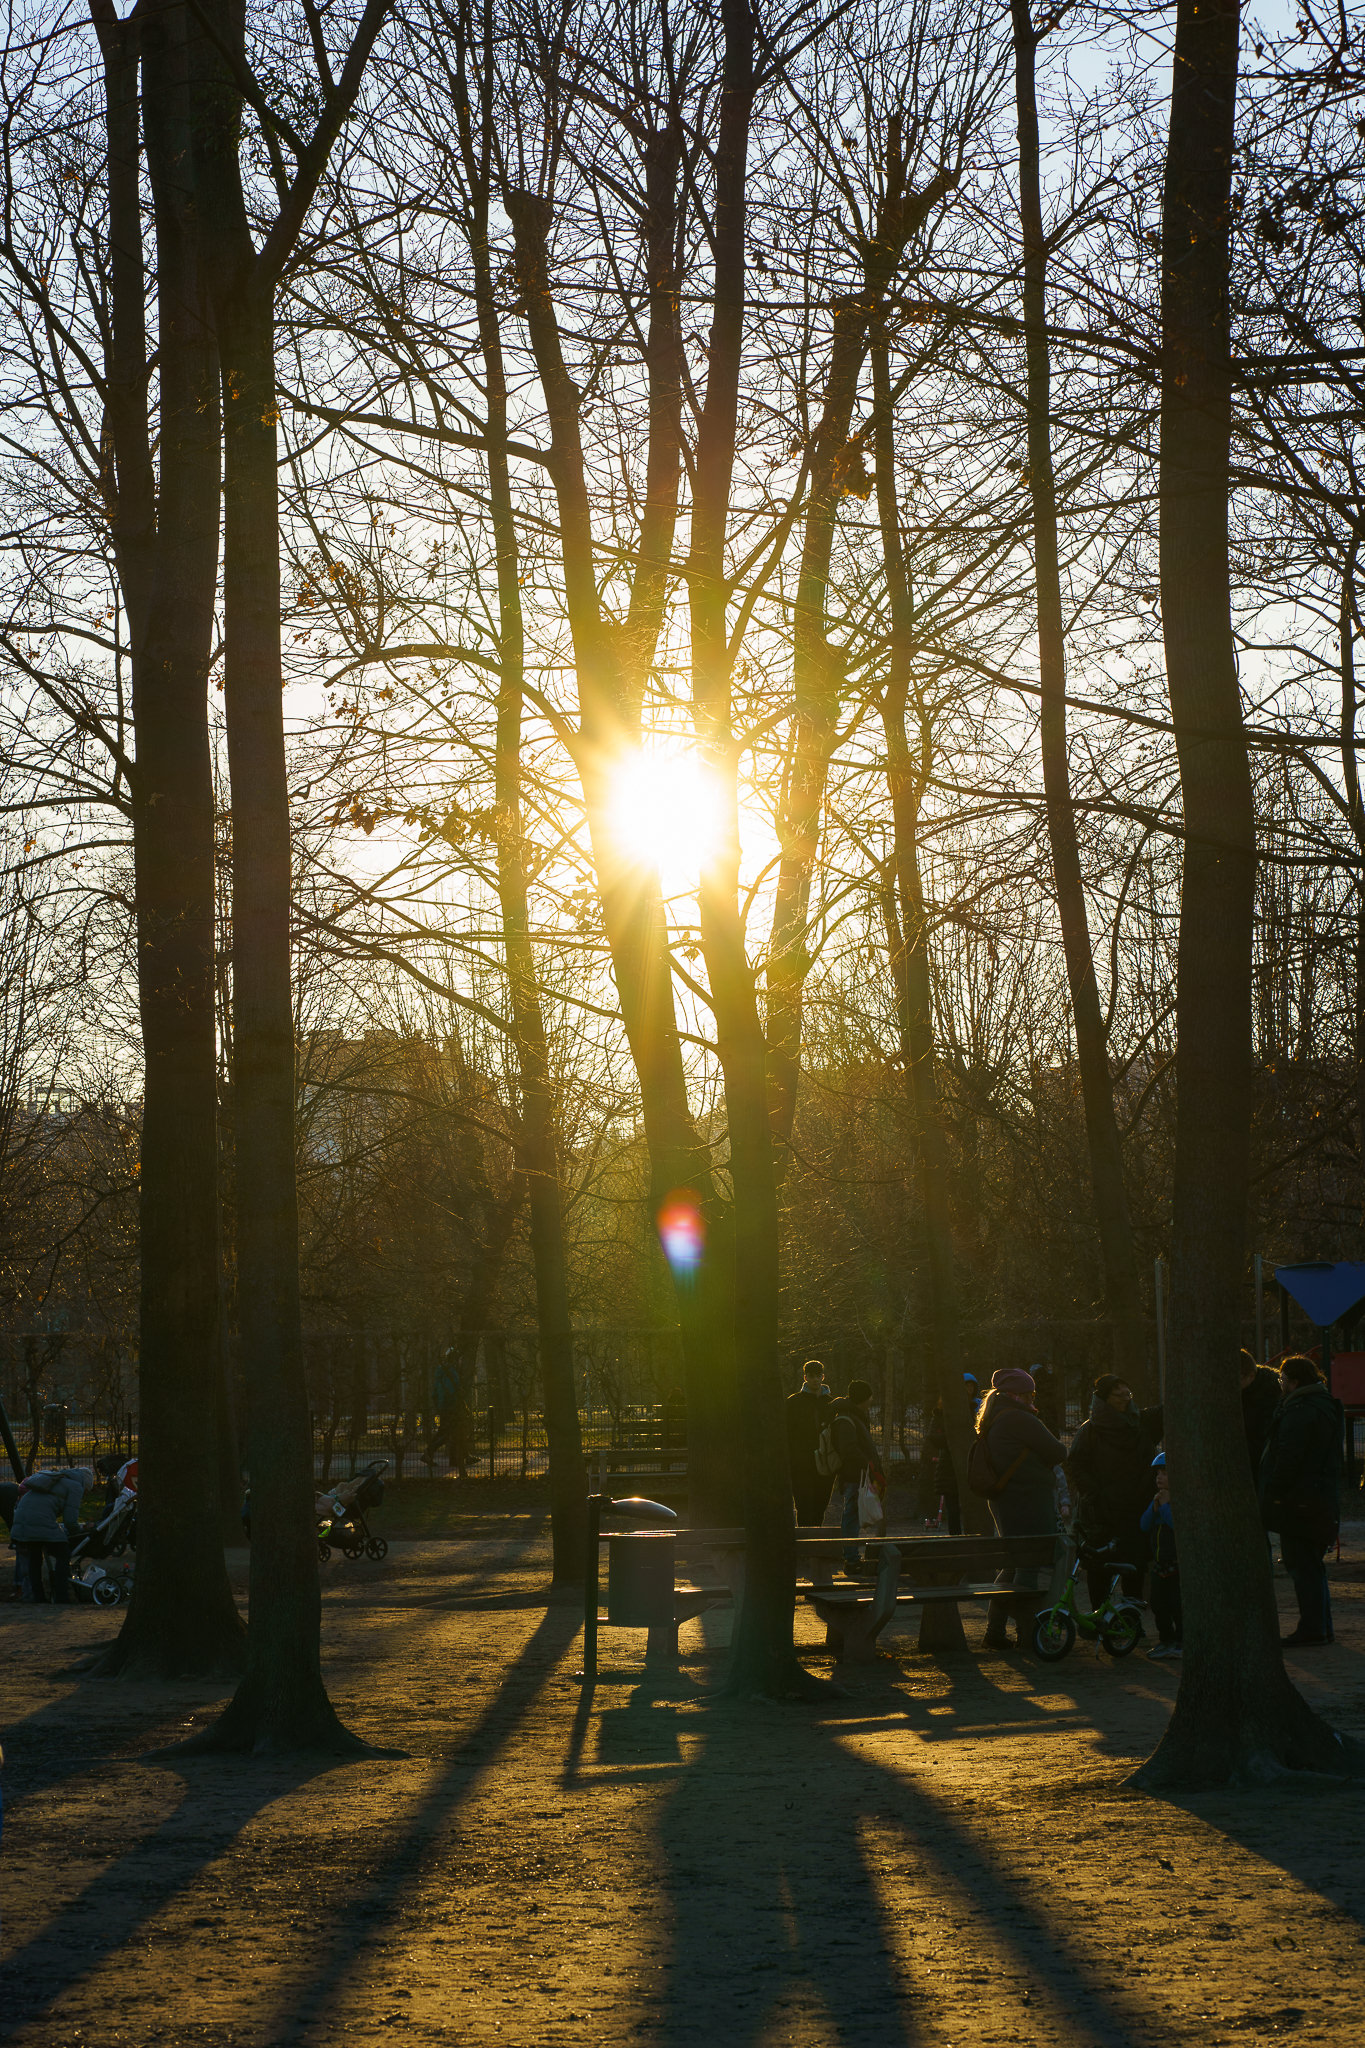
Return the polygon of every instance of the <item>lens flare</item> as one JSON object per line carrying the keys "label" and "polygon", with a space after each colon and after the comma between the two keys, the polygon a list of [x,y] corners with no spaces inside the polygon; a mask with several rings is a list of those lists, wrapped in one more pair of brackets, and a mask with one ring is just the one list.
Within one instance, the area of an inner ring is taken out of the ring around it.
{"label": "lens flare", "polygon": [[702,1259],[705,1243],[705,1226],[697,1199],[688,1189],[676,1189],[666,1197],[658,1213],[657,1224],[664,1253],[675,1276],[686,1277],[695,1273]]}

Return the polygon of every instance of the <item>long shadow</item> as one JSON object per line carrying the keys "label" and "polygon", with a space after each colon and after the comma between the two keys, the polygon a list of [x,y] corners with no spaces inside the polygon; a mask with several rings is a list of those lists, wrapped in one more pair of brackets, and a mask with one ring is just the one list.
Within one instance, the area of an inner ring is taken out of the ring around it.
{"label": "long shadow", "polygon": [[[58,1998],[136,1934],[143,1924],[163,1912],[169,1898],[186,1889],[203,1869],[221,1856],[256,1815],[339,1765],[325,1758],[255,1768],[247,1780],[240,1766],[223,1759],[170,1766],[183,1788],[176,1806],[150,1836],[142,1836],[109,1864],[32,1937],[8,1955],[3,2005],[6,2034],[47,2015]],[[206,1816],[201,1796],[208,1777],[220,1794],[214,1811]],[[147,1879],[148,1868],[157,1870],[154,1883]]]}
{"label": "long shadow", "polygon": [[908,2048],[942,2032],[947,2012],[929,2005],[927,1976],[902,1959],[890,1920],[893,1902],[869,1865],[865,1833],[869,1822],[898,1839],[914,1879],[900,1890],[898,1917],[913,1915],[916,1901],[960,1900],[962,1923],[978,1927],[989,1941],[1000,1998],[1022,1998],[1020,2038],[1026,2039],[1029,1989],[1058,2004],[1068,2019],[1068,2042],[1125,2048],[1149,2038],[1152,2014],[1124,2011],[1061,1921],[1040,1905],[1036,1886],[1009,1873],[964,1820],[920,1785],[847,1748],[853,1730],[907,1725],[906,1695],[876,1679],[845,1714],[813,1717],[808,1709],[717,1707],[689,1724],[702,1729],[701,1751],[681,1770],[659,1825],[672,1939],[663,1998],[653,2029],[674,2048],[700,2048],[714,2038],[715,2013],[726,2012],[726,2048],[750,2048],[782,2021],[804,2020],[820,2040],[856,2048],[875,2029],[879,2039]]}
{"label": "long shadow", "polygon": [[385,1936],[390,1924],[411,1908],[413,1887],[426,1859],[449,1819],[515,1733],[581,1627],[581,1615],[570,1607],[548,1608],[527,1642],[505,1673],[497,1694],[461,1743],[460,1749],[405,1823],[396,1828],[392,1847],[355,1890],[331,1936],[318,1945],[309,1983],[290,1988],[290,2039],[326,2038],[326,2024],[343,1991]]}

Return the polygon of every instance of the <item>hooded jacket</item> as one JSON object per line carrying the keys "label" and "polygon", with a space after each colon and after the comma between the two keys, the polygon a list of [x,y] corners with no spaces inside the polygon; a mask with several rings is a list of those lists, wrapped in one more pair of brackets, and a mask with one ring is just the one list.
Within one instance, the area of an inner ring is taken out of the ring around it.
{"label": "hooded jacket", "polygon": [[1097,1394],[1092,1401],[1090,1416],[1076,1433],[1067,1460],[1067,1472],[1076,1490],[1079,1517],[1088,1534],[1096,1537],[1134,1526],[1152,1498],[1151,1459],[1164,1431],[1161,1408],[1117,1410]]}
{"label": "hooded jacket", "polygon": [[30,1475],[17,1503],[11,1528],[12,1539],[17,1543],[62,1544],[75,1541],[80,1534],[79,1511],[85,1495],[94,1486],[94,1474],[85,1467],[68,1470],[40,1470]]}
{"label": "hooded jacket", "polygon": [[1260,1475],[1260,1499],[1264,1525],[1284,1537],[1328,1545],[1339,1521],[1343,1409],[1320,1380],[1297,1388],[1280,1402],[1272,1419]]}

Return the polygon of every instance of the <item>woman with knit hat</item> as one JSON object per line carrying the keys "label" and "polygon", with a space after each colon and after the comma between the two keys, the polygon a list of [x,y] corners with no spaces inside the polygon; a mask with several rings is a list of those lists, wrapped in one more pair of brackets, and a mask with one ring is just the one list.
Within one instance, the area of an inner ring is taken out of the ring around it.
{"label": "woman with knit hat", "polygon": [[[1056,1529],[1060,1505],[1063,1514],[1069,1504],[1059,1501],[1059,1477],[1067,1451],[1035,1411],[1035,1380],[1022,1367],[997,1370],[977,1417],[977,1433],[996,1478],[1004,1484],[988,1501],[998,1534],[1005,1536],[1047,1534]],[[1013,1595],[990,1600],[985,1642],[996,1648],[1006,1647],[1006,1624],[1022,1592],[1038,1589],[1038,1572],[1005,1570],[995,1583],[1014,1589]],[[1016,1614],[1016,1633],[1021,1644],[1028,1639],[1028,1627],[1022,1614]]]}

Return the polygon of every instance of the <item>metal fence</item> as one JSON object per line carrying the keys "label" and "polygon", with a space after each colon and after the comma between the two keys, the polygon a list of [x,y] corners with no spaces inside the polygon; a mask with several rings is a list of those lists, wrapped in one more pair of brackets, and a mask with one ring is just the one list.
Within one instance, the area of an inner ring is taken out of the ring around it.
{"label": "metal fence", "polygon": [[[382,1411],[368,1413],[360,1430],[355,1417],[339,1422],[312,1417],[314,1475],[322,1485],[349,1478],[375,1458],[389,1460],[388,1479],[532,1480],[548,1473],[548,1443],[542,1411],[526,1406],[464,1413],[460,1423],[440,1435],[418,1412]],[[11,1416],[11,1426],[24,1464],[93,1465],[102,1455],[136,1456],[139,1429],[132,1413],[113,1417],[81,1415],[48,1407],[38,1428],[32,1418]],[[596,1407],[580,1409],[580,1429],[586,1454],[609,1449],[654,1454],[686,1450],[685,1417],[666,1403],[614,1408]],[[898,1468],[907,1475],[921,1463],[924,1422],[923,1410],[913,1404],[885,1419],[874,1402],[870,1417],[871,1430],[894,1477]],[[1346,1451],[1351,1484],[1359,1484],[1365,1461],[1365,1415],[1347,1416]],[[1069,1438],[1085,1416],[1083,1403],[1067,1401],[1063,1434]]]}

